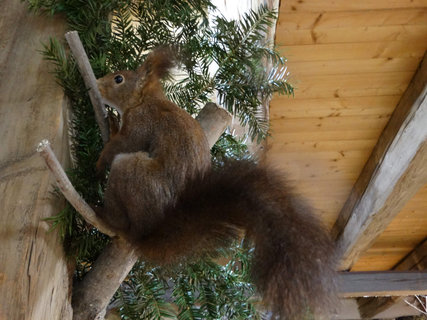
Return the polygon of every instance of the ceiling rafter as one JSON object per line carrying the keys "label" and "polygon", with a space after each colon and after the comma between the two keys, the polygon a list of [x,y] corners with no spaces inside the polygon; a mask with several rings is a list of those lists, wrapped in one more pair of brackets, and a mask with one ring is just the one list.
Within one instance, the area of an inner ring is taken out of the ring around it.
{"label": "ceiling rafter", "polygon": [[419,272],[415,271],[385,271],[381,272],[344,272],[340,273],[339,290],[340,296],[345,298],[367,296],[399,296],[420,295],[427,294],[427,271],[423,271]]}
{"label": "ceiling rafter", "polygon": [[[404,298],[397,296],[393,297],[379,297],[359,298],[358,301],[360,315],[364,318],[372,318],[378,314],[390,308]],[[427,270],[427,237],[412,251],[400,262],[392,269],[401,271],[406,270]]]}
{"label": "ceiling rafter", "polygon": [[336,238],[338,248],[342,256],[341,270],[349,270],[359,257],[385,229],[388,225],[404,206],[427,180],[427,59],[425,55],[423,60],[380,137],[372,153],[353,188],[332,230],[333,234]]}

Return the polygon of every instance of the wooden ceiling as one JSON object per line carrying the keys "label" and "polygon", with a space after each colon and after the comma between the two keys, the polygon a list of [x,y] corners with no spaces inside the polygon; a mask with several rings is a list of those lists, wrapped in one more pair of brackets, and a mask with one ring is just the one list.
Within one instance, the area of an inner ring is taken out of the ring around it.
{"label": "wooden ceiling", "polygon": [[[384,160],[391,146],[402,140],[400,127],[415,117],[411,112],[415,100],[405,104],[401,100],[419,67],[427,48],[427,0],[281,0],[275,43],[288,61],[290,80],[296,87],[295,97],[275,97],[270,104],[271,136],[268,142],[267,160],[285,170],[291,183],[312,205],[337,236],[354,228],[349,221],[354,212],[350,205],[361,204],[361,196],[366,196],[367,184],[373,184],[374,174],[380,174],[388,162]],[[343,268],[355,271],[369,271],[391,270],[427,237],[427,181],[422,173],[417,172],[416,178],[406,178],[406,184],[386,182],[394,187],[390,194],[383,195],[382,189],[374,189],[373,201],[386,197],[382,215],[371,216],[359,224],[382,224],[381,228],[361,229],[360,235],[368,238],[357,254],[349,253],[350,258]],[[418,86],[422,89],[426,82],[425,68],[418,72]],[[409,152],[405,148],[396,150],[397,155],[405,155]],[[383,131],[393,114],[393,125],[388,125],[388,130]],[[415,147],[417,151],[424,141],[423,137]],[[427,122],[421,122],[418,126],[427,128]],[[392,114],[399,104],[400,111]],[[414,95],[413,91],[405,94],[409,97]]]}

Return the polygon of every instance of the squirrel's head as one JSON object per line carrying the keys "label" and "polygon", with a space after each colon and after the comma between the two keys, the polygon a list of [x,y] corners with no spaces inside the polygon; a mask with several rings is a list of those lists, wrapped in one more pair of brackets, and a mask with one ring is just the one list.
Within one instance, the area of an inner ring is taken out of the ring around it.
{"label": "squirrel's head", "polygon": [[102,96],[107,104],[118,109],[122,113],[127,109],[131,108],[141,103],[144,99],[144,97],[160,95],[163,96],[163,89],[160,80],[167,75],[168,71],[173,65],[173,55],[172,50],[168,47],[160,47],[149,54],[143,64],[137,70],[133,71],[128,70],[124,71],[119,71],[105,76],[97,80],[98,87]]}

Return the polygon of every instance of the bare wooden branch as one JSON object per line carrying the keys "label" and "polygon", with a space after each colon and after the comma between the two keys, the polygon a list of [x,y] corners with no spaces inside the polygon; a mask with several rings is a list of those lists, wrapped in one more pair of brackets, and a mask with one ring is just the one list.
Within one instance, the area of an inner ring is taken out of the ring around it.
{"label": "bare wooden branch", "polygon": [[229,112],[222,108],[219,108],[215,103],[209,102],[204,107],[199,113],[196,118],[205,133],[208,140],[209,146],[212,147],[224,131],[231,123],[232,116]]}
{"label": "bare wooden branch", "polygon": [[138,258],[130,244],[122,239],[115,238],[103,251],[93,265],[91,271],[85,276],[84,280],[76,285],[73,291],[73,297],[72,301],[73,309],[73,320],[104,319],[105,311],[112,297],[134,265]]}
{"label": "bare wooden branch", "polygon": [[86,221],[94,226],[103,233],[110,236],[115,236],[115,233],[97,217],[95,213],[92,209],[78,193],[72,185],[55,155],[50,147],[50,143],[46,140],[44,140],[38,145],[37,150],[44,159],[47,166],[54,176],[58,187],[65,197],[84,218]]}
{"label": "bare wooden branch", "polygon": [[81,42],[79,37],[77,31],[70,31],[65,34],[65,37],[69,45],[75,59],[77,63],[81,74],[85,83],[86,87],[89,91],[88,93],[94,109],[96,120],[100,129],[102,139],[105,145],[109,138],[109,128],[107,118],[107,114],[104,105],[102,97],[99,91],[96,83],[96,79],[90,64],[86,53]]}

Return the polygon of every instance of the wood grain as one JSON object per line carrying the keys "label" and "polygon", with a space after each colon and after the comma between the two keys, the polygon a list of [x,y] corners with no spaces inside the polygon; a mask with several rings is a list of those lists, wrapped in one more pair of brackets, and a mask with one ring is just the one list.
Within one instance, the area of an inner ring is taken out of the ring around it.
{"label": "wood grain", "polygon": [[366,8],[361,8],[360,10],[338,11],[306,12],[286,12],[286,18],[278,21],[278,30],[310,30],[314,29],[319,30],[338,28],[368,26],[381,26],[404,25],[425,25],[427,18],[427,8],[403,8],[399,10],[391,9],[366,10]]}
{"label": "wood grain", "polygon": [[344,297],[381,296],[402,296],[427,294],[427,272],[402,272],[393,271],[389,272],[349,272],[340,274],[340,295]]}
{"label": "wood grain", "polygon": [[67,107],[62,90],[56,83],[49,66],[38,51],[43,49],[41,43],[47,43],[50,36],[61,36],[66,25],[62,19],[43,16],[35,16],[29,12],[25,2],[10,0],[2,0],[0,4],[0,90],[0,135],[2,139],[2,145],[0,149],[0,319],[15,320],[34,320],[57,319],[71,320],[72,316],[69,293],[70,287],[67,261],[57,232],[49,232],[50,225],[43,219],[59,213],[64,206],[64,202],[53,194],[52,180],[42,161],[35,151],[38,142],[43,137],[49,138],[62,164],[67,166],[69,156],[68,149]]}
{"label": "wood grain", "polygon": [[394,41],[404,41],[409,42],[420,41],[425,43],[427,39],[427,25],[401,25],[379,26],[361,26],[357,27],[345,27],[333,29],[292,30],[282,29],[278,28],[276,36],[276,43],[281,46],[292,45],[329,44],[361,42]]}
{"label": "wood grain", "polygon": [[330,98],[296,99],[277,96],[270,104],[270,118],[273,122],[277,119],[307,118],[360,116],[377,116],[381,115],[389,117],[400,99],[400,95],[393,95],[391,96],[368,96],[352,97]]}
{"label": "wood grain", "polygon": [[364,10],[393,9],[422,8],[427,7],[427,0],[378,0],[374,1],[368,0],[351,1],[343,0],[317,0],[313,1],[307,0],[290,0],[284,2],[280,8],[280,12],[292,12],[296,11],[301,12],[312,12],[335,11]]}
{"label": "wood grain", "polygon": [[409,200],[427,180],[427,169],[424,165],[427,158],[427,128],[425,124],[427,120],[427,61],[424,61],[417,72],[386,127],[345,205],[333,230],[337,236],[337,244],[343,255],[342,269],[347,269],[351,267],[363,251],[370,246],[375,239],[387,226]]}
{"label": "wood grain", "polygon": [[337,43],[331,44],[318,44],[302,45],[290,44],[278,47],[279,51],[292,62],[307,61],[328,61],[351,60],[386,58],[406,58],[415,57],[422,58],[427,47],[427,42],[397,41],[383,41],[371,42]]}
{"label": "wood grain", "polygon": [[[359,298],[358,302],[360,314],[365,318],[372,318],[381,312],[390,308],[404,298],[400,297],[388,297],[376,298],[370,297],[372,298]],[[420,243],[402,260],[398,264],[393,267],[394,270],[399,270],[403,271],[410,270],[427,270],[427,238]]]}
{"label": "wood grain", "polygon": [[405,90],[413,75],[413,72],[390,72],[385,75],[381,73],[351,74],[343,75],[316,75],[299,78],[297,81],[291,81],[294,85],[296,90],[294,99],[321,98],[342,98],[364,96],[378,96],[401,95]]}

